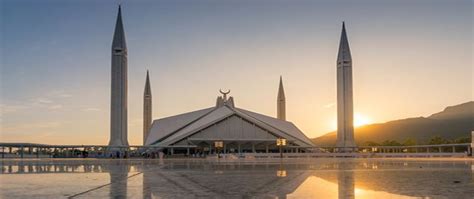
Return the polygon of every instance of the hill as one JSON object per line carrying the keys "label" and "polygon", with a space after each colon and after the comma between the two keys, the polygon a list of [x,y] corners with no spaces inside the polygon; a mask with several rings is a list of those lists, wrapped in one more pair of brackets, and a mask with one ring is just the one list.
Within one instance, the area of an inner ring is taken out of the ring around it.
{"label": "hill", "polygon": [[[374,142],[381,143],[387,140],[394,140],[401,143],[409,139],[416,141],[416,143],[421,144],[428,143],[431,138],[435,136],[439,136],[442,138],[451,140],[454,139],[470,137],[470,132],[474,130],[474,101],[448,107],[443,110],[428,117],[420,117],[397,120],[384,123],[374,124],[363,126],[355,129],[355,140],[358,145],[366,145],[370,142]],[[318,146],[331,146],[335,145],[336,137],[336,132],[331,132],[322,136],[312,139]]]}

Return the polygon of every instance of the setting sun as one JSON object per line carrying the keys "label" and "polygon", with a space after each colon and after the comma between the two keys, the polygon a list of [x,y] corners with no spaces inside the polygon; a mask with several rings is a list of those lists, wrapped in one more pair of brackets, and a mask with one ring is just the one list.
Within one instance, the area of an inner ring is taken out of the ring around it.
{"label": "setting sun", "polygon": [[[358,127],[373,123],[373,120],[369,117],[360,113],[355,113],[354,116],[354,127]],[[332,128],[335,130],[337,130],[337,119],[335,118],[332,122]]]}
{"label": "setting sun", "polygon": [[369,124],[373,122],[371,118],[370,118],[365,115],[359,113],[355,113],[354,116],[354,126],[357,127]]}

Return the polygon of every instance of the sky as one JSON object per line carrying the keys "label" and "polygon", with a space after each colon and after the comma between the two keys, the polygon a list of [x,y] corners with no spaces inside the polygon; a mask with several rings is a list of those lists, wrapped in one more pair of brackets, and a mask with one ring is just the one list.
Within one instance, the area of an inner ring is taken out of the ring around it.
{"label": "sky", "polygon": [[469,0],[333,0],[275,0],[163,0],[159,1],[73,0],[0,0],[0,62],[1,66],[0,87],[0,142],[24,142],[58,144],[107,144],[109,137],[111,46],[118,5],[121,3],[128,50],[128,131],[130,144],[142,144],[143,93],[147,68],[150,72],[153,101],[153,118],[157,119],[213,106],[220,89],[229,89],[238,107],[275,117],[279,76],[282,75],[286,94],[287,120],[292,121],[309,137],[316,137],[335,130],[336,112],[336,60],[342,21],[345,21],[353,60],[354,110],[357,120],[366,123],[375,123],[410,117],[428,116],[449,106],[474,100],[473,44],[473,1]]}

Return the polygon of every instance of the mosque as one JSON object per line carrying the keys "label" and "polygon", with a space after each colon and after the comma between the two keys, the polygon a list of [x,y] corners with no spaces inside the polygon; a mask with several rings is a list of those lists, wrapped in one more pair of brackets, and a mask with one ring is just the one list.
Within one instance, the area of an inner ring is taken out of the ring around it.
{"label": "mosque", "polygon": [[[148,132],[144,135],[145,139],[145,145],[154,145],[162,147],[171,153],[182,153],[191,154],[214,153],[218,152],[227,153],[258,153],[280,152],[276,140],[280,138],[286,140],[285,150],[294,152],[305,151],[307,148],[314,147],[312,141],[301,132],[293,123],[286,121],[282,118],[275,118],[236,107],[234,101],[234,97],[227,97],[228,92],[221,92],[222,96],[217,97],[215,106],[187,113],[155,120]],[[216,147],[216,142],[222,145]],[[284,104],[284,100],[278,102]],[[283,91],[282,86],[279,91]]]}
{"label": "mosque", "polygon": [[[215,106],[154,120],[152,118],[152,97],[149,73],[147,72],[144,92],[143,117],[143,146],[153,146],[168,154],[198,154],[229,153],[279,153],[284,145],[284,152],[306,152],[315,146],[309,138],[291,122],[286,120],[286,102],[282,78],[280,77],[276,107],[277,107],[277,116],[273,117],[240,108],[235,105],[234,97],[229,96],[231,90],[225,91],[219,90],[221,95],[217,97]],[[127,131],[127,50],[124,27],[122,20],[121,7],[119,7],[112,44],[112,68],[111,72],[112,80],[111,93],[110,148],[128,146]],[[352,85],[351,58],[345,30],[343,23],[343,28],[337,64],[338,80],[338,131],[337,146],[343,151],[350,151],[354,146],[352,120]]]}

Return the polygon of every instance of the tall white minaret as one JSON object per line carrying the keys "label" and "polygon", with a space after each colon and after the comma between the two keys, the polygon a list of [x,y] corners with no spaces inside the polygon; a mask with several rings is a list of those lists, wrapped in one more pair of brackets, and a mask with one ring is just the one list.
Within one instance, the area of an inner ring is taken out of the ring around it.
{"label": "tall white minaret", "polygon": [[144,92],[144,96],[143,113],[143,145],[145,145],[147,136],[151,127],[152,121],[152,96],[148,69],[147,71],[146,80]]}
{"label": "tall white minaret", "polygon": [[278,88],[277,105],[277,118],[281,120],[286,120],[286,103],[284,91],[282,79],[282,76],[280,76],[279,89]]}
{"label": "tall white minaret", "polygon": [[337,60],[337,120],[338,124],[337,129],[337,139],[336,146],[340,152],[346,152],[354,150],[355,144],[354,138],[353,115],[353,97],[352,74],[352,60],[344,23],[343,21],[338,55]]}
{"label": "tall white minaret", "polygon": [[121,12],[121,7],[119,4],[118,12],[113,39],[111,52],[111,100],[110,137],[109,146],[128,146],[127,129],[128,128],[127,121],[127,97],[128,93],[127,84],[127,50]]}

